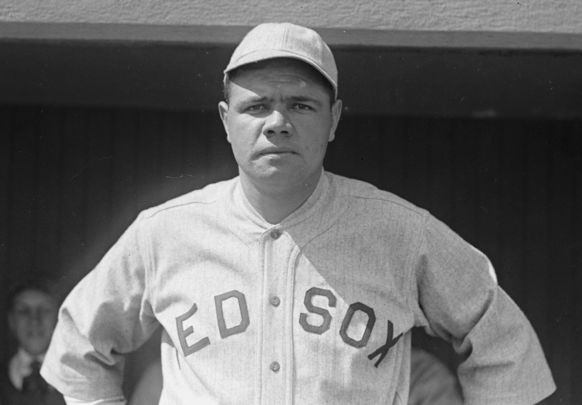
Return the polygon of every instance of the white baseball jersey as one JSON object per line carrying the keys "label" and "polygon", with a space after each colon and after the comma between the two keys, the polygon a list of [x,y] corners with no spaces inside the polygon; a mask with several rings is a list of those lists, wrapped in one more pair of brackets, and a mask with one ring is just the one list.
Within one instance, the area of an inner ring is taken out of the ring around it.
{"label": "white baseball jersey", "polygon": [[410,375],[410,328],[420,325],[450,342],[466,359],[457,370],[467,404],[532,404],[555,390],[553,380],[536,336],[525,316],[490,276],[490,264],[486,257],[425,211],[393,195],[361,182],[324,172],[314,193],[299,209],[277,225],[269,224],[254,210],[244,196],[238,178],[214,184],[143,212],[90,274],[73,290],[61,308],[60,317],[42,372],[46,379],[69,397],[86,400],[121,396],[122,355],[139,347],[160,324],[163,328],[161,351],[164,385],[160,404],[407,404]]}

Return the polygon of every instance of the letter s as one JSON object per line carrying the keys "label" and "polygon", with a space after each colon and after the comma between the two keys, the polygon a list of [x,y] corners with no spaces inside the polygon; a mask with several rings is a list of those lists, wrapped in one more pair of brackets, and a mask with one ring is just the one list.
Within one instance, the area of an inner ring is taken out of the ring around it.
{"label": "letter s", "polygon": [[330,327],[332,316],[326,309],[315,306],[312,302],[313,297],[317,295],[327,297],[330,308],[336,306],[336,297],[330,290],[313,287],[306,291],[304,300],[304,304],[307,310],[311,313],[318,314],[324,319],[320,326],[309,324],[307,320],[309,314],[303,313],[300,314],[299,322],[305,331],[317,334],[322,334],[327,331]]}

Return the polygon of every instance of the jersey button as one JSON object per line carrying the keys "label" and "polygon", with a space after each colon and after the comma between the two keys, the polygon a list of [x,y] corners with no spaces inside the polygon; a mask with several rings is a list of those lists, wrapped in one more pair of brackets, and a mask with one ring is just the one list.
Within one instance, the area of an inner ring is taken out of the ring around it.
{"label": "jersey button", "polygon": [[270,368],[273,372],[277,373],[280,369],[280,366],[279,362],[275,361],[274,361],[270,364]]}
{"label": "jersey button", "polygon": [[274,295],[272,295],[269,299],[271,305],[275,307],[277,307],[279,306],[281,301],[279,297]]}
{"label": "jersey button", "polygon": [[280,230],[279,229],[275,229],[271,231],[270,235],[272,239],[278,239],[281,235],[282,234]]}

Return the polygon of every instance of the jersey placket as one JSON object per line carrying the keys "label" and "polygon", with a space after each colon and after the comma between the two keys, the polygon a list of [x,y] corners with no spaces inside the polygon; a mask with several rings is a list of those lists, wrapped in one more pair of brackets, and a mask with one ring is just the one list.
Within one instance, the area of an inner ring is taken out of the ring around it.
{"label": "jersey placket", "polygon": [[285,297],[288,265],[292,248],[285,233],[278,228],[272,228],[263,235],[264,251],[264,281],[262,309],[263,317],[262,322],[261,377],[262,404],[286,403],[287,379],[288,368],[285,343],[286,323],[287,318]]}

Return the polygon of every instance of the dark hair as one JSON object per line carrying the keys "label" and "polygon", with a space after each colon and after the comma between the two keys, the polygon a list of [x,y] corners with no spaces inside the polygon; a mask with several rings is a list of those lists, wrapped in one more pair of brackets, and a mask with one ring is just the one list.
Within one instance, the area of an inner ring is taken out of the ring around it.
{"label": "dark hair", "polygon": [[310,65],[295,59],[287,58],[273,58],[267,60],[256,62],[241,66],[227,73],[224,80],[223,87],[223,96],[226,102],[229,103],[230,82],[235,80],[237,76],[243,73],[261,69],[269,65],[270,64],[277,63],[284,60],[288,63],[297,63],[308,68],[311,74],[310,73],[311,78],[323,87],[328,94],[331,108],[336,99],[333,87],[329,80],[318,71]]}
{"label": "dark hair", "polygon": [[13,284],[9,290],[6,299],[6,309],[9,313],[13,309],[16,299],[19,295],[25,291],[35,291],[43,293],[53,298],[56,303],[57,299],[56,287],[53,281],[45,277],[41,276],[36,277],[32,276]]}

